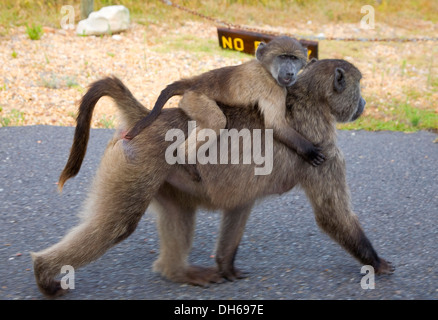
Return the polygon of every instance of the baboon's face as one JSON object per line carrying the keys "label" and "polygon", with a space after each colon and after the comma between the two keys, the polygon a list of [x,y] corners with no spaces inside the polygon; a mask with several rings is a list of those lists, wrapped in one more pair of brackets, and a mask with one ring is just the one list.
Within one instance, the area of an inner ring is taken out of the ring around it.
{"label": "baboon's face", "polygon": [[280,86],[287,87],[292,86],[296,81],[298,73],[303,66],[302,61],[297,57],[293,55],[284,54],[275,57],[271,65],[270,72],[273,77],[277,82]]}
{"label": "baboon's face", "polygon": [[364,110],[366,102],[361,95],[360,84],[360,80],[362,77],[359,71],[355,68],[348,71],[341,67],[336,67],[333,76],[333,95],[329,96],[328,100],[334,114],[336,115],[337,121],[342,122],[354,121],[361,115]]}
{"label": "baboon's face", "polygon": [[361,95],[360,82],[362,76],[360,72],[356,67],[344,60],[332,59],[330,63],[318,61],[311,61],[303,70],[302,76],[306,78],[307,90],[315,94],[322,93],[322,95],[316,98],[326,100],[331,109],[332,113],[338,122],[346,122],[355,120],[363,113],[366,102]]}
{"label": "baboon's face", "polygon": [[280,37],[274,39],[267,44],[261,42],[256,52],[256,57],[271,74],[280,86],[286,87],[290,87],[296,82],[298,73],[306,63],[307,57],[307,50],[297,41],[288,37]]}

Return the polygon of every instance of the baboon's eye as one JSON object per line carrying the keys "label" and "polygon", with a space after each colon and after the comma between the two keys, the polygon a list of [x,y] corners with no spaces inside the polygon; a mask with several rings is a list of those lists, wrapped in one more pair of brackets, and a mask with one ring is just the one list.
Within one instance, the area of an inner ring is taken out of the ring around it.
{"label": "baboon's eye", "polygon": [[287,59],[296,60],[297,58],[296,56],[284,54],[283,55],[279,55],[279,57],[282,59]]}

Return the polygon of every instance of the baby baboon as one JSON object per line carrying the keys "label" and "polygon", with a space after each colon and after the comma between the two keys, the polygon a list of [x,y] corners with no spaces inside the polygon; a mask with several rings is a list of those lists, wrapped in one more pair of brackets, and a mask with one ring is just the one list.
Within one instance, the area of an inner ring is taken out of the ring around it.
{"label": "baby baboon", "polygon": [[[292,38],[284,36],[275,38],[268,43],[260,43],[256,52],[256,58],[240,65],[216,69],[191,78],[177,81],[167,86],[161,93],[151,113],[132,128],[125,137],[129,140],[133,138],[144,128],[154,121],[168,100],[175,95],[184,95],[178,105],[189,117],[197,122],[198,129],[211,128],[219,135],[221,129],[225,129],[227,122],[226,118],[216,102],[218,102],[231,106],[249,107],[257,105],[263,115],[266,127],[274,129],[274,135],[283,143],[294,150],[311,164],[317,167],[325,160],[319,149],[298,133],[290,125],[285,117],[285,103],[287,88],[294,84],[298,73],[307,62],[307,51],[299,42]],[[180,146],[182,154],[187,155],[189,149],[187,141],[192,141],[188,137],[186,142]],[[190,134],[196,137],[196,129]]]}
{"label": "baby baboon", "polygon": [[[158,213],[158,227],[160,238],[160,254],[153,268],[170,280],[200,285],[220,281],[224,278],[231,280],[242,277],[242,273],[233,265],[247,219],[256,200],[268,195],[285,193],[298,184],[303,188],[313,207],[317,224],[335,240],[363,264],[374,266],[376,274],[392,273],[394,269],[390,263],[379,257],[361,227],[357,217],[352,210],[343,154],[336,144],[336,122],[354,121],[363,112],[365,102],[360,93],[361,72],[345,60],[322,60],[314,62],[304,69],[294,86],[289,88],[286,117],[297,131],[306,136],[314,143],[320,144],[327,159],[320,167],[313,167],[284,145],[274,140],[273,153],[273,170],[270,175],[256,176],[253,171],[256,164],[218,165],[211,164],[197,165],[203,182],[193,181],[181,165],[169,165],[165,160],[166,149],[171,143],[164,138],[168,130],[176,128],[186,131],[188,118],[180,109],[167,109],[134,140],[123,139],[123,132],[148,113],[117,78],[107,78],[94,83],[82,100],[73,144],[69,160],[60,178],[61,184],[78,172],[86,151],[91,116],[97,100],[105,94],[115,99],[121,112],[123,123],[107,147],[82,212],[83,220],[58,243],[42,251],[32,254],[36,281],[41,291],[51,296],[63,293],[60,282],[55,280],[63,265],[70,265],[76,269],[100,257],[105,251],[131,234],[151,201]],[[191,247],[195,224],[195,212],[200,206],[223,211],[216,251],[216,267],[203,267],[190,265],[187,260]],[[256,110],[221,106],[231,128],[264,129],[264,120]]]}

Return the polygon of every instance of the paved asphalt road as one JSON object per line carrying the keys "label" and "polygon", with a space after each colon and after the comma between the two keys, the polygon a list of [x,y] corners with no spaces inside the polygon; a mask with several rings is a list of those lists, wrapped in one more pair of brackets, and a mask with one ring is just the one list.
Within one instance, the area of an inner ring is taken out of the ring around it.
{"label": "paved asphalt road", "polygon": [[[97,261],[76,271],[75,286],[63,299],[341,299],[438,299],[438,144],[433,142],[438,136],[427,131],[410,134],[383,132],[341,131],[338,137],[347,161],[348,177],[355,210],[368,236],[380,255],[395,264],[397,269],[393,275],[376,277],[374,289],[361,289],[361,265],[316,227],[311,208],[302,191],[294,190],[281,196],[274,196],[260,202],[252,213],[236,259],[236,265],[249,273],[249,278],[203,288],[177,284],[167,281],[151,271],[151,265],[158,255],[159,246],[153,212],[147,212],[132,236],[109,251]],[[0,299],[44,299],[35,285],[29,252],[41,250],[58,241],[78,220],[76,215],[112,130],[92,130],[89,150],[80,173],[76,178],[67,182],[62,195],[57,192],[55,183],[67,159],[74,128],[43,126],[0,128]],[[214,262],[213,255],[219,215],[211,212],[200,212],[191,259],[195,264],[210,265]]]}

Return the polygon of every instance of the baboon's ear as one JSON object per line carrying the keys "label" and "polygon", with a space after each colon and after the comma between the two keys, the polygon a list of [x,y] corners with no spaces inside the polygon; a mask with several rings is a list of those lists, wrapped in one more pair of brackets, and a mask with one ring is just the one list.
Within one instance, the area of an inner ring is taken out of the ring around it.
{"label": "baboon's ear", "polygon": [[261,61],[261,59],[264,54],[266,47],[266,43],[262,42],[260,42],[257,48],[256,52],[255,56],[256,55],[257,60]]}
{"label": "baboon's ear", "polygon": [[335,69],[334,84],[334,88],[336,92],[341,93],[346,87],[345,75],[345,71],[341,68],[337,68]]}

